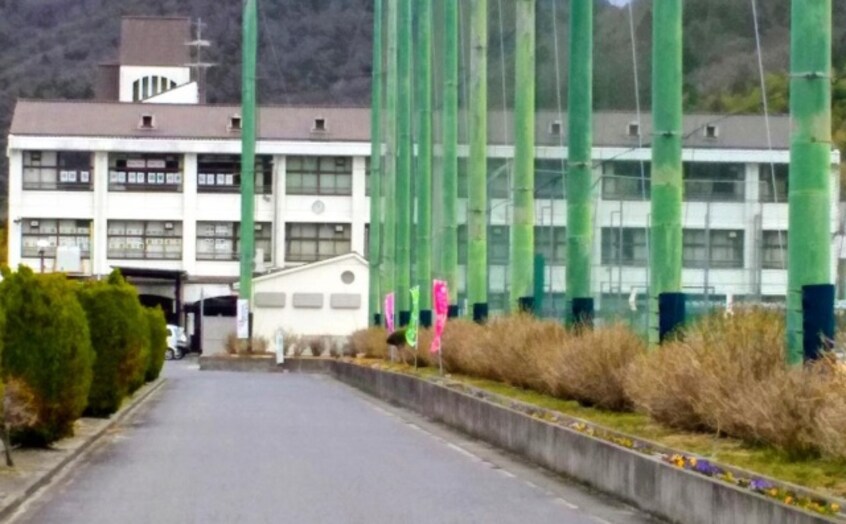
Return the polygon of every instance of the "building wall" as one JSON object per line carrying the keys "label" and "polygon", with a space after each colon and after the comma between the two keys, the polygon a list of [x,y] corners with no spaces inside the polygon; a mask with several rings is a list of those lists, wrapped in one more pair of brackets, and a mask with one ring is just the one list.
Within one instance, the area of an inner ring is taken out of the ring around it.
{"label": "building wall", "polygon": [[[368,267],[357,258],[348,257],[340,260],[315,267],[309,267],[287,274],[273,275],[257,279],[254,284],[254,335],[273,341],[277,330],[281,329],[288,334],[308,336],[346,336],[357,330],[366,328],[368,324]],[[353,308],[348,304],[344,307],[332,307],[333,295],[339,294],[358,297],[358,307]],[[350,271],[354,276],[354,281],[348,284],[342,281],[341,275]],[[277,300],[274,307],[263,305],[263,296],[270,301]],[[296,302],[301,298],[314,307],[306,307]],[[278,306],[280,295],[284,295],[284,306]],[[319,299],[321,305],[315,306],[314,300]]]}
{"label": "building wall", "polygon": [[[122,102],[134,102],[134,83],[145,78],[159,77],[163,77],[173,82],[178,86],[180,86],[190,83],[191,79],[190,68],[184,67],[131,66],[121,66],[119,75],[120,79],[119,100]],[[192,100],[190,90],[183,93],[186,97],[182,102],[185,103],[197,103],[196,92]]]}
{"label": "building wall", "polygon": [[[9,244],[9,261],[13,266],[21,262],[38,268],[39,258],[22,254],[21,239],[24,218],[91,220],[91,257],[84,262],[85,274],[106,275],[114,265],[186,271],[191,279],[238,279],[238,264],[235,260],[221,261],[197,260],[197,222],[240,221],[240,196],[235,193],[207,193],[198,191],[198,154],[237,154],[241,144],[236,140],[130,139],[67,137],[10,137],[9,215],[12,220]],[[286,258],[286,224],[345,224],[351,228],[350,249],[366,256],[365,227],[369,221],[369,198],[365,193],[366,159],[371,149],[368,143],[349,143],[261,141],[258,145],[258,154],[272,156],[274,169],[272,195],[256,195],[256,221],[273,224],[269,269],[297,265]],[[687,268],[684,272],[684,286],[690,293],[707,295],[784,296],[787,272],[761,266],[761,231],[787,230],[788,212],[784,194],[778,203],[761,203],[759,196],[760,166],[771,162],[782,165],[789,163],[789,151],[685,149],[684,160],[702,166],[722,162],[743,163],[742,198],[736,201],[686,202],[683,216],[685,228],[701,230],[730,230],[742,232],[744,238],[742,267],[731,268],[707,267]],[[603,229],[649,227],[650,202],[606,197],[603,192],[603,169],[595,169],[596,192],[593,290],[597,295],[645,292],[647,280],[646,265],[630,266],[613,261],[603,263],[602,246]],[[109,220],[159,220],[182,223],[182,256],[173,260],[115,260],[108,257]],[[109,190],[109,155],[115,153],[143,153],[176,153],[182,160],[182,186],[179,192],[126,192]],[[93,151],[93,188],[89,191],[67,191],[23,190],[23,151]],[[313,195],[288,195],[285,189],[290,156],[323,156],[352,157],[352,190],[349,196]],[[536,201],[536,220],[541,235],[548,226],[566,226],[567,205],[563,197]],[[651,153],[646,149],[597,148],[594,153],[598,167],[604,161],[649,161]],[[506,227],[511,221],[511,206],[505,198],[491,198],[490,223]],[[491,264],[490,292],[503,294],[509,285],[506,264]],[[566,273],[562,263],[548,268],[547,290],[551,294],[563,294]],[[839,154],[832,155],[832,233],[837,232],[837,167]],[[566,156],[566,148],[538,147],[538,159],[558,160]],[[490,158],[512,158],[512,147],[494,146],[488,149]],[[459,217],[463,223],[466,216],[466,198],[459,201]],[[836,259],[832,262],[832,280],[836,277]],[[834,249],[833,260],[841,250]]]}

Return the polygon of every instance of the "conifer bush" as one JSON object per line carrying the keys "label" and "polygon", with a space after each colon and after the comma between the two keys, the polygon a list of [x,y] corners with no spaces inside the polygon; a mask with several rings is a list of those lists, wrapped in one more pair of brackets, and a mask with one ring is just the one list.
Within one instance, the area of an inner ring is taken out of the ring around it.
{"label": "conifer bush", "polygon": [[86,406],[92,379],[92,364],[95,359],[85,314],[76,297],[77,285],[69,281],[62,275],[36,275],[30,268],[23,266],[15,273],[4,271],[4,279],[0,287],[0,300],[5,311],[6,326],[4,331],[3,378],[8,381],[22,381],[35,399],[37,423],[15,430],[12,436],[15,441],[28,446],[45,446],[59,439],[72,434],[74,421],[81,415]]}
{"label": "conifer bush", "polygon": [[148,364],[145,371],[145,380],[150,383],[158,378],[164,365],[165,355],[168,348],[167,343],[168,332],[166,319],[162,310],[158,308],[145,308],[145,317],[149,331],[149,347]]}
{"label": "conifer bush", "polygon": [[117,411],[123,399],[133,390],[143,384],[148,364],[149,327],[135,289],[124,280],[118,271],[114,271],[106,281],[90,282],[83,286],[79,293],[80,300],[87,314],[91,343],[97,352],[97,358],[93,367],[93,382],[88,399],[87,413],[93,416],[108,416]]}

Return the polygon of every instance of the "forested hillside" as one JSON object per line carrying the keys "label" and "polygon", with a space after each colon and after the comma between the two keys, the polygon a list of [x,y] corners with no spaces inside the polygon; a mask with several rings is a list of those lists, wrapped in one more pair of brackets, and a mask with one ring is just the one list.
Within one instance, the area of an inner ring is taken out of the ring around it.
{"label": "forested hillside", "polygon": [[[240,72],[240,0],[0,0],[0,128],[4,137],[15,101],[19,98],[91,98],[97,64],[116,58],[121,15],[183,15],[202,19],[206,25],[203,36],[215,43],[204,59],[218,64],[209,74],[209,102],[233,102],[239,100]],[[261,0],[260,99],[266,103],[368,104],[369,100],[372,0]],[[747,0],[685,0],[685,32],[686,91],[689,108],[718,107],[713,97],[748,92],[758,84],[751,5]],[[606,0],[597,0],[596,47],[596,102],[598,108],[632,108],[635,103],[633,64],[627,10],[611,6]],[[541,106],[556,107],[558,95],[566,88],[568,0],[539,0],[538,99]],[[513,17],[511,0],[491,1],[490,87],[492,108],[510,100],[513,81]],[[766,69],[772,73],[785,72],[789,58],[789,0],[767,0],[759,3]],[[651,56],[651,0],[634,0],[641,99],[645,108],[649,106]],[[846,60],[846,1],[835,4],[835,64],[842,69]],[[558,42],[558,65],[556,69],[555,38]],[[0,173],[5,180],[5,166]]]}

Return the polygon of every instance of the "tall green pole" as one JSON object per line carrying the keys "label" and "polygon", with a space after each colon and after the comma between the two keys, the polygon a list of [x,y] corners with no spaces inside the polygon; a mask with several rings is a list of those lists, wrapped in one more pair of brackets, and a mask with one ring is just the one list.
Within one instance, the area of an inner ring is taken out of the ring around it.
{"label": "tall green pole", "polygon": [[831,253],[830,248],[831,208],[830,158],[832,138],[831,134],[832,12],[832,0],[792,0],[792,44],[790,101],[792,120],[792,134],[789,198],[788,355],[788,362],[795,365],[803,363],[803,317],[802,294],[803,286],[831,284]]}
{"label": "tall green pole", "polygon": [[511,246],[510,267],[511,275],[510,304],[512,309],[517,306],[527,308],[531,305],[534,292],[534,229],[535,217],[534,200],[535,156],[535,99],[536,55],[535,51],[536,33],[536,0],[516,0],[515,114],[515,153],[512,195],[513,201],[513,224],[511,230]]}
{"label": "tall green pole", "polygon": [[683,189],[682,148],[682,82],[683,78],[682,37],[682,0],[658,0],[653,3],[653,150],[651,188],[652,195],[651,204],[651,255],[650,340],[653,344],[659,341],[658,323],[659,319],[658,302],[659,296],[665,293],[677,293],[681,291],[682,257],[682,211]]}
{"label": "tall green pole", "polygon": [[415,240],[417,248],[416,266],[417,272],[415,281],[421,290],[420,298],[421,324],[425,327],[431,326],[432,318],[432,295],[430,291],[432,283],[432,187],[433,153],[432,107],[433,103],[432,72],[432,38],[433,12],[431,0],[414,0],[415,13],[417,21],[415,42],[416,70],[415,81],[416,89],[415,104],[417,111],[417,130],[418,152],[415,175],[416,179],[418,213]]}
{"label": "tall green pole", "polygon": [[476,321],[483,321],[487,316],[488,259],[487,248],[487,51],[488,45],[487,0],[471,0],[470,101],[470,156],[469,160],[468,249],[467,293],[469,301],[473,308],[473,316]]}
{"label": "tall green pole", "polygon": [[567,319],[570,324],[587,321],[592,314],[592,305],[586,306],[592,301],[591,271],[593,240],[592,202],[593,174],[592,164],[593,72],[593,0],[572,0],[570,19],[570,50],[568,108],[569,127],[567,193],[568,204],[566,293],[569,305]]}
{"label": "tall green pole", "polygon": [[[386,295],[396,291],[395,267],[396,245],[396,209],[395,190],[396,186],[397,108],[397,12],[398,0],[387,0],[387,10],[386,14],[387,30],[386,80],[385,93],[386,116],[385,121],[385,161],[383,167],[384,219],[382,255],[383,264],[382,273],[382,294]],[[396,323],[396,311],[393,319]]]}
{"label": "tall green pole", "polygon": [[400,316],[400,325],[407,325],[410,316],[411,242],[411,174],[413,166],[412,99],[412,55],[411,51],[413,34],[412,27],[412,0],[399,0],[397,13],[398,17],[397,63],[398,73],[397,96],[397,128],[396,221],[397,225],[396,238],[397,285],[396,306]]}
{"label": "tall green pole", "polygon": [[448,283],[451,315],[457,315],[458,301],[458,238],[457,234],[458,174],[458,159],[459,55],[459,6],[456,0],[443,0],[444,68],[443,79],[443,132],[442,221],[443,225],[442,238],[442,279]]}
{"label": "tall green pole", "polygon": [[381,243],[382,197],[381,193],[382,179],[382,110],[382,66],[383,56],[382,35],[383,0],[374,0],[373,15],[373,48],[372,71],[371,135],[370,178],[370,210],[369,265],[370,271],[369,318],[374,325],[380,325],[381,300],[380,285]]}
{"label": "tall green pole", "polygon": [[254,200],[256,129],[256,68],[258,33],[257,12],[257,0],[245,0],[243,17],[242,66],[242,134],[241,176],[241,234],[240,279],[239,297],[251,301],[252,293],[252,277],[254,269]]}

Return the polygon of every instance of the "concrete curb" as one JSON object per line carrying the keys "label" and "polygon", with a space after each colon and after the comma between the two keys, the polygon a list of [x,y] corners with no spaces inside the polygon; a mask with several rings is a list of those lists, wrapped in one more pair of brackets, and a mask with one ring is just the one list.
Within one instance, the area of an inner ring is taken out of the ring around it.
{"label": "concrete curb", "polygon": [[215,356],[200,356],[199,361],[200,371],[221,371],[255,373],[266,372],[288,372],[318,374],[329,374],[331,370],[331,360],[320,358],[302,357],[286,358],[285,364],[277,365],[274,357],[245,357]]}
{"label": "concrete curb", "polygon": [[438,384],[411,376],[335,361],[329,367],[334,378],[380,399],[417,412],[430,419],[447,425],[480,440],[518,455],[553,472],[588,485],[665,520],[695,524],[747,524],[751,523],[816,524],[844,522],[806,512],[796,507],[785,505],[756,493],[672,466],[654,457],[645,456],[628,449],[528,415]]}
{"label": "concrete curb", "polygon": [[72,463],[90,449],[109,431],[123,421],[166,383],[166,379],[160,378],[143,387],[126,403],[122,406],[120,410],[109,418],[106,424],[91,435],[81,444],[70,452],[58,463],[47,471],[36,478],[11,498],[0,510],[0,521],[5,521],[37,492],[46,486],[61,473]]}

